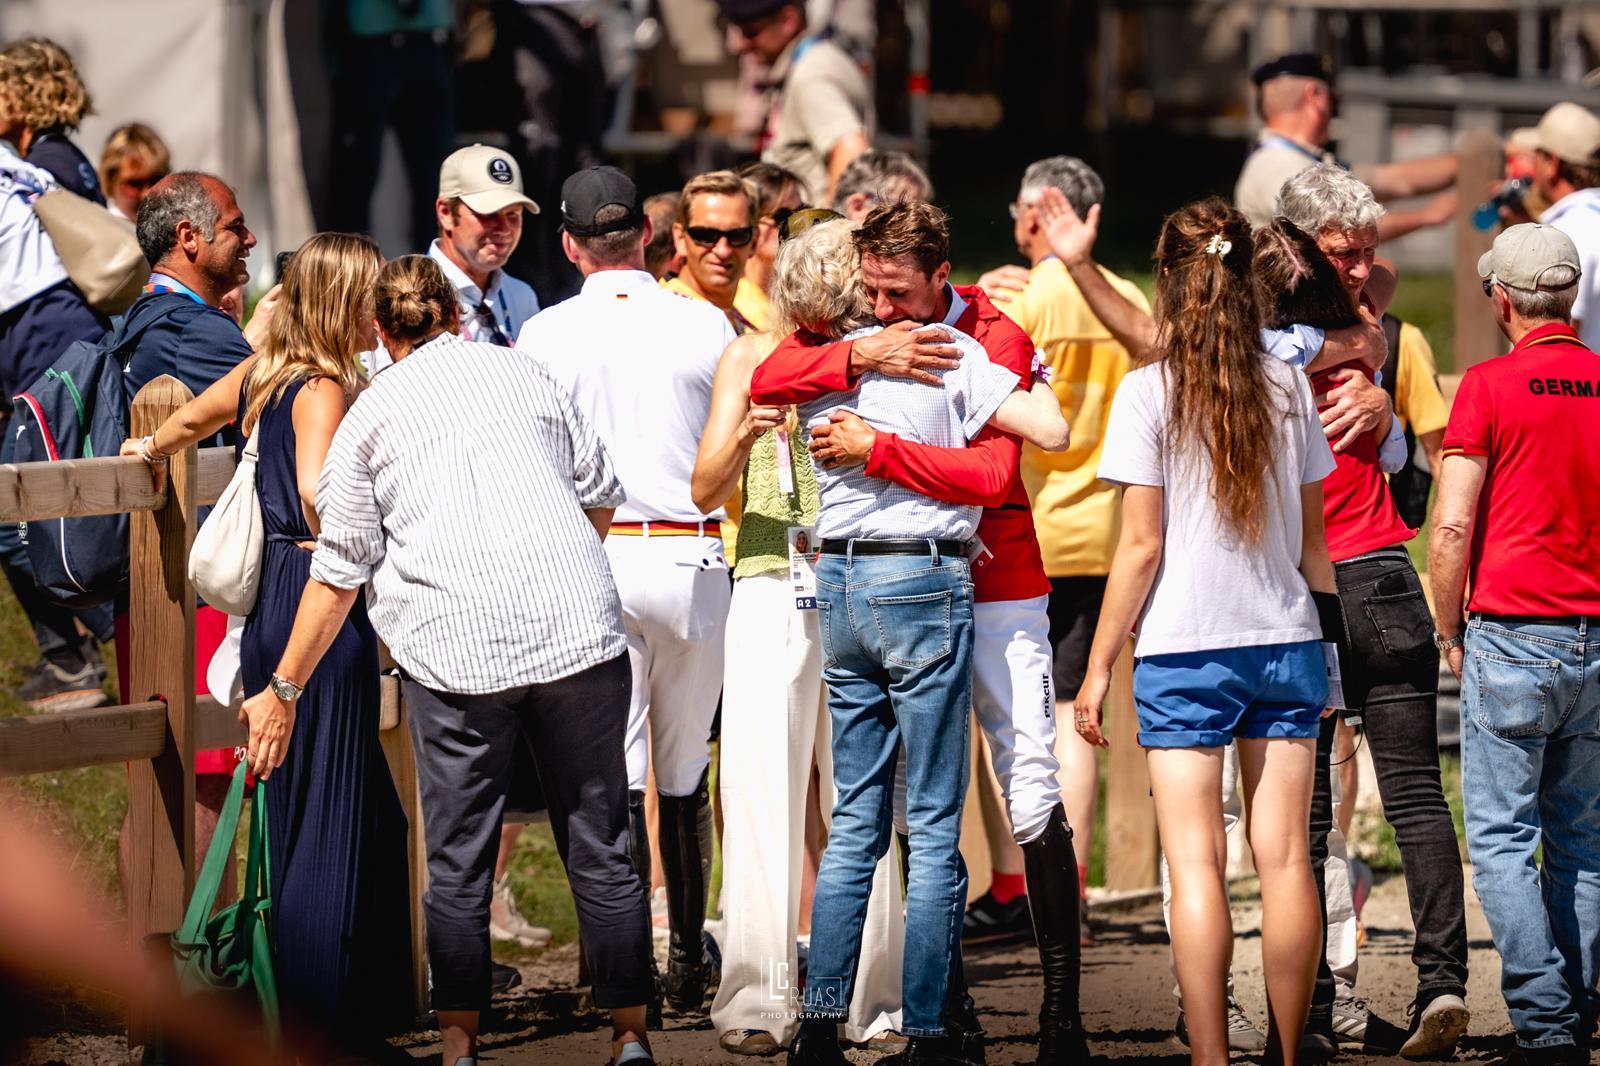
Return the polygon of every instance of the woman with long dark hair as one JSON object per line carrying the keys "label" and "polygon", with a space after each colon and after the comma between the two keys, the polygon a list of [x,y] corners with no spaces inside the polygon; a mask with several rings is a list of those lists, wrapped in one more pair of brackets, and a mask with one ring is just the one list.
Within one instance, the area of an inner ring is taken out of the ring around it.
{"label": "woman with long dark hair", "polygon": [[1248,222],[1215,198],[1185,207],[1167,218],[1157,246],[1157,341],[1154,359],[1126,376],[1114,400],[1099,477],[1124,485],[1120,536],[1084,684],[1075,701],[1075,727],[1091,743],[1105,745],[1099,721],[1113,663],[1137,623],[1138,639],[1134,684],[1141,746],[1147,750],[1158,821],[1172,876],[1172,942],[1194,1063],[1216,1066],[1227,1061],[1226,982],[1232,947],[1221,798],[1223,748],[1238,743],[1250,839],[1262,885],[1264,966],[1271,1021],[1268,1061],[1292,1062],[1306,1018],[1321,935],[1320,909],[1311,871],[1307,833],[1316,737],[1328,694],[1314,594],[1335,591],[1322,526],[1321,480],[1334,468],[1305,376],[1263,352]]}

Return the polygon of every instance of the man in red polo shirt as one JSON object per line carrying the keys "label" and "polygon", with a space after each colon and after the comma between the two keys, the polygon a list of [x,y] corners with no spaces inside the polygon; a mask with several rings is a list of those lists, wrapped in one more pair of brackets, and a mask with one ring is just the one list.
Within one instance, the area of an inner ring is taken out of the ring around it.
{"label": "man in red polo shirt", "polygon": [[[856,416],[837,412],[831,425],[814,430],[813,456],[828,465],[865,463],[866,472],[939,500],[986,507],[970,552],[975,589],[973,703],[994,759],[994,768],[1010,807],[1014,832],[1024,854],[1030,904],[1044,972],[1039,1064],[1082,1062],[1087,1055],[1078,1010],[1079,932],[1077,864],[1057,782],[1051,652],[1047,607],[1049,591],[1027,497],[1019,475],[1020,438],[987,427],[966,450],[931,447],[877,432]],[[866,253],[862,259],[862,278],[877,317],[907,343],[855,341],[816,346],[798,334],[785,340],[753,371],[751,403],[782,406],[853,388],[855,379],[868,370],[919,378],[918,361],[937,358],[911,349],[915,331],[893,323],[943,323],[969,334],[982,345],[992,362],[1012,370],[1025,388],[1033,379],[1034,347],[1027,335],[976,288],[948,285],[948,266],[927,273],[911,255],[882,258]]]}
{"label": "man in red polo shirt", "polygon": [[1512,352],[1470,368],[1463,378],[1445,436],[1429,557],[1439,647],[1461,683],[1462,772],[1466,830],[1474,883],[1502,961],[1502,990],[1517,1038],[1517,1062],[1584,1063],[1600,1004],[1595,991],[1600,969],[1600,805],[1600,684],[1592,665],[1600,654],[1600,542],[1595,535],[1600,467],[1600,358],[1580,341],[1570,321],[1582,267],[1572,239],[1552,227],[1527,223],[1504,230],[1477,267]]}
{"label": "man in red polo shirt", "polygon": [[[1323,483],[1326,536],[1352,647],[1343,686],[1348,705],[1362,716],[1386,818],[1395,828],[1415,931],[1413,958],[1418,973],[1413,1018],[1398,1050],[1368,1027],[1368,1005],[1345,984],[1355,982],[1354,951],[1348,949],[1338,984],[1325,949],[1301,1050],[1307,1056],[1330,1053],[1339,1039],[1410,1058],[1448,1057],[1466,1028],[1467,939],[1458,845],[1440,777],[1437,735],[1438,658],[1428,639],[1433,619],[1405,545],[1416,533],[1398,515],[1377,457],[1388,424],[1364,434],[1336,455],[1337,469]],[[1291,178],[1280,191],[1276,212],[1313,237],[1355,301],[1364,302],[1374,260],[1382,211],[1369,188],[1342,167],[1318,165]],[[1312,858],[1322,888],[1333,820],[1329,766],[1335,719],[1328,718],[1322,730],[1311,814]],[[1338,372],[1352,365],[1371,381],[1371,366],[1348,364],[1312,373],[1313,391],[1324,397]],[[1354,949],[1352,935],[1336,946]]]}

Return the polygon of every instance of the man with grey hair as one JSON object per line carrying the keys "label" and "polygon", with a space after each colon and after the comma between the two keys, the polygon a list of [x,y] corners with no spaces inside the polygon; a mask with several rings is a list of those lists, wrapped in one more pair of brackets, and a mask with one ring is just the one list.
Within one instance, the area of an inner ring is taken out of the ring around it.
{"label": "man with grey hair", "polygon": [[[1334,105],[1333,73],[1325,56],[1297,52],[1260,65],[1251,75],[1257,89],[1259,112],[1265,124],[1245,163],[1235,188],[1235,205],[1256,228],[1271,220],[1278,191],[1286,180],[1307,167],[1336,161],[1327,148]],[[1359,173],[1383,202],[1445,191],[1456,181],[1457,157],[1448,154],[1359,168]],[[1422,228],[1443,224],[1455,217],[1457,196],[1448,190],[1419,207],[1392,211],[1382,219],[1382,238],[1393,239]]]}
{"label": "man with grey hair", "polygon": [[1580,341],[1569,319],[1581,278],[1580,253],[1568,236],[1550,225],[1521,224],[1501,232],[1477,266],[1500,329],[1513,344],[1510,354],[1472,366],[1463,377],[1447,429],[1429,559],[1439,648],[1462,687],[1462,776],[1467,842],[1477,891],[1502,963],[1501,986],[1518,1044],[1508,1063],[1587,1063],[1597,1009],[1596,979],[1600,964],[1600,807],[1600,686],[1590,665],[1600,653],[1600,545],[1592,534],[1597,520],[1594,487],[1600,480],[1600,421],[1594,414],[1600,387],[1595,353]]}
{"label": "man with grey hair", "polygon": [[885,204],[908,200],[931,200],[934,191],[931,181],[924,169],[909,155],[900,151],[873,148],[864,152],[853,160],[840,176],[834,191],[833,209],[851,221],[859,223],[874,209]]}
{"label": "man with grey hair", "polygon": [[[1392,422],[1387,399],[1369,362],[1311,371],[1313,390],[1325,404],[1341,393],[1365,396],[1361,410],[1378,412],[1371,425],[1336,445],[1337,468],[1324,484],[1324,527],[1355,660],[1346,664],[1347,717],[1360,716],[1366,731],[1385,814],[1396,831],[1416,934],[1413,958],[1419,973],[1411,1027],[1399,1052],[1410,1059],[1449,1056],[1470,1020],[1466,1005],[1467,947],[1462,884],[1453,824],[1440,779],[1436,716],[1438,668],[1427,638],[1433,619],[1405,545],[1417,533],[1400,518],[1380,468],[1378,450]],[[1360,179],[1333,164],[1318,164],[1288,179],[1279,193],[1275,211],[1314,239],[1365,318],[1374,322],[1392,287],[1392,276],[1374,266],[1383,209]],[[1346,1040],[1389,1051],[1368,1023],[1369,1009],[1353,991],[1356,967],[1353,934],[1354,915],[1326,891],[1325,872],[1337,879],[1342,838],[1334,838],[1332,779],[1329,768],[1338,722],[1329,716],[1321,731],[1311,814],[1312,860],[1331,933],[1325,942],[1307,1028],[1307,1039]]]}

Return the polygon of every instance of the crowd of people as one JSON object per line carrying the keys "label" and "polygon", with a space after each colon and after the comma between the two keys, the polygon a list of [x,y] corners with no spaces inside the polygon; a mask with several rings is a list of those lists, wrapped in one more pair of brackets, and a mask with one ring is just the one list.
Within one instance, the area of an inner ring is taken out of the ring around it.
{"label": "crowd of people", "polygon": [[[840,1065],[850,1044],[895,1052],[905,1064],[982,1063],[983,1011],[968,991],[962,943],[1031,935],[1040,955],[1038,1063],[1084,1063],[1093,1049],[1078,1006],[1086,875],[1112,666],[1135,636],[1133,693],[1159,827],[1181,1039],[1198,1065],[1253,1050],[1282,1063],[1331,1057],[1342,1043],[1418,1059],[1450,1057],[1470,1026],[1464,874],[1439,767],[1436,715],[1440,660],[1462,681],[1463,787],[1473,882],[1495,940],[1517,1063],[1586,1062],[1600,1012],[1600,691],[1588,665],[1600,646],[1600,558],[1583,515],[1600,477],[1593,340],[1600,316],[1600,116],[1564,103],[1520,136],[1539,218],[1506,227],[1476,266],[1504,338],[1482,337],[1451,409],[1421,331],[1386,312],[1401,281],[1379,242],[1454,214],[1452,194],[1410,212],[1380,202],[1442,190],[1456,179],[1450,156],[1354,173],[1326,154],[1332,78],[1320,57],[1287,55],[1255,72],[1265,129],[1230,203],[1208,198],[1170,213],[1155,242],[1155,300],[1093,260],[1106,186],[1085,161],[1057,154],[1026,167],[1009,210],[1023,266],[953,285],[949,223],[915,160],[871,145],[870,104],[849,60],[789,2],[719,0],[742,42],[794,78],[762,159],[649,196],[613,166],[575,167],[548,203],[529,196],[516,154],[474,143],[443,159],[426,249],[387,261],[366,235],[322,232],[302,243],[241,327],[253,237],[235,193],[219,176],[177,170],[156,132],[136,123],[113,133],[97,172],[68,137],[88,102],[64,51],[33,39],[0,50],[0,376],[14,394],[48,371],[65,343],[106,337],[124,360],[126,397],[165,373],[196,398],[123,451],[157,466],[192,445],[250,448],[265,535],[260,593],[238,636],[248,748],[202,754],[195,770],[200,847],[238,761],[268,781],[274,968],[293,1024],[374,1059],[411,1015],[404,816],[378,742],[380,638],[399,666],[427,845],[426,945],[445,1064],[472,1066],[489,997],[519,976],[491,959],[492,938],[541,947],[551,935],[520,914],[506,878],[520,811],[546,809],[579,916],[583,981],[612,1020],[611,1062],[645,1064],[662,1011],[711,1018],[713,1051]],[[1408,1018],[1387,1024],[1359,996],[1349,753],[1364,737],[1404,866],[1418,977]],[[129,634],[111,604],[68,610],[40,590],[14,526],[3,530],[0,557],[42,654],[22,694],[42,710],[94,704],[104,677],[98,643]],[[90,305],[63,268],[31,198],[58,185],[130,219],[150,271],[143,295],[113,321]],[[1266,1030],[1234,998],[1227,836],[1243,821],[1262,890]],[[506,272],[520,245],[544,237],[582,281],[575,295],[540,290]],[[972,905],[958,835],[973,773],[994,873]],[[201,675],[229,622],[204,604],[196,614]],[[1430,516],[1429,597],[1405,547]],[[721,899],[711,900],[713,839],[721,834]]]}

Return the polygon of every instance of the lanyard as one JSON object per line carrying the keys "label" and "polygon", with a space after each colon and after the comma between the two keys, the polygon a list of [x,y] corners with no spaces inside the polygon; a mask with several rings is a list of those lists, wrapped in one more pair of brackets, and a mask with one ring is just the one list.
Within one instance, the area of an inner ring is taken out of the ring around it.
{"label": "lanyard", "polygon": [[144,293],[156,293],[171,292],[186,296],[203,306],[208,306],[204,300],[191,289],[176,279],[160,273],[152,273],[143,289]]}
{"label": "lanyard", "polygon": [[1265,137],[1258,141],[1251,153],[1257,151],[1266,146],[1269,140],[1277,142],[1281,146],[1286,147],[1320,164],[1326,161],[1325,156],[1287,137],[1272,131],[1267,131]]}

